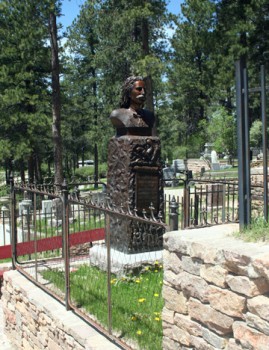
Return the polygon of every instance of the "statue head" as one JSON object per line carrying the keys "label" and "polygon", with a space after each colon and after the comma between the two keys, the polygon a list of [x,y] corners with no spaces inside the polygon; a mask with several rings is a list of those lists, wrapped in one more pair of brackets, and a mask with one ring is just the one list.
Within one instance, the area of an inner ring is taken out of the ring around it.
{"label": "statue head", "polygon": [[127,78],[122,86],[121,93],[120,108],[129,108],[130,106],[131,93],[134,88],[136,82],[140,81],[144,81],[143,77],[139,76],[131,76]]}

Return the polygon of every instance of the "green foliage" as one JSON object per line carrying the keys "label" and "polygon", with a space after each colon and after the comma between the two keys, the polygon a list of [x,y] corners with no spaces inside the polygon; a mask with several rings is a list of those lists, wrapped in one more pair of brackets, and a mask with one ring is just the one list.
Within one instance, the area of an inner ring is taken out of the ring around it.
{"label": "green foliage", "polygon": [[215,151],[220,153],[224,152],[228,154],[235,154],[236,146],[236,121],[233,115],[232,115],[223,107],[221,107],[212,114],[207,125],[203,126],[206,134],[206,138],[207,142],[213,143]]}
{"label": "green foliage", "polygon": [[[111,286],[112,302],[112,328],[124,334],[125,340],[131,339],[136,341],[141,348],[151,350],[162,349],[162,332],[161,313],[163,306],[163,300],[161,295],[163,275],[162,271],[162,267],[156,260],[155,265],[145,267],[138,276],[133,274],[120,277],[113,275],[110,282]],[[98,321],[107,327],[107,273],[94,267],[84,266],[83,265],[71,272],[70,281],[71,298],[74,303],[96,317]],[[43,272],[43,277],[56,285],[59,289],[64,290],[64,276],[62,271],[56,270],[48,270]]]}
{"label": "green foliage", "polygon": [[[258,120],[255,120],[252,124],[250,130],[250,146],[255,147],[262,147],[263,135],[262,137],[263,133],[262,121]],[[267,130],[267,135],[269,131],[269,127]]]}
{"label": "green foliage", "polygon": [[0,132],[1,140],[0,148],[1,152],[1,160],[7,162],[11,160],[16,160],[22,170],[30,159],[38,160],[44,157],[47,151],[47,146],[51,136],[50,121],[51,117],[50,106],[50,49],[47,43],[48,37],[48,7],[59,2],[57,1],[42,1],[28,0],[24,1],[14,0],[1,0],[0,20],[1,24],[0,35],[0,102],[1,124]]}
{"label": "green foliage", "polygon": [[[162,157],[170,159],[181,157],[185,148],[189,151],[198,153],[209,138],[214,141],[216,150],[235,152],[234,122],[231,117],[235,111],[235,76],[234,61],[244,54],[248,64],[250,86],[259,86],[259,66],[265,59],[263,53],[268,51],[269,20],[267,14],[269,9],[267,0],[232,1],[220,0],[185,0],[182,5],[182,14],[177,17],[167,14],[165,0],[130,1],[124,0],[85,0],[79,15],[67,31],[67,43],[62,56],[62,117],[61,122],[63,142],[65,174],[72,177],[78,161],[86,153],[94,155],[96,162],[106,162],[108,140],[115,134],[108,117],[118,105],[120,86],[129,74],[140,74],[148,76],[149,85],[147,106],[155,109],[158,133],[162,143]],[[59,16],[61,11],[61,1],[47,0],[1,0],[0,5],[0,124],[0,161],[11,168],[11,159],[16,169],[22,171],[31,163],[40,170],[40,163],[47,163],[48,174],[53,163],[51,135],[51,69],[48,25],[48,14],[53,9]],[[260,143],[259,128],[253,122],[260,117],[260,95],[250,94],[251,143],[256,145]],[[172,29],[173,34],[169,43],[167,32]],[[221,130],[221,119],[226,127]],[[212,115],[212,110],[216,112],[219,116]],[[216,133],[215,126],[222,131]],[[225,118],[223,108],[228,112]]]}
{"label": "green foliage", "polygon": [[235,233],[234,236],[248,242],[258,242],[260,241],[265,242],[269,241],[269,223],[264,220],[265,219],[260,217],[252,221],[254,222],[247,227],[246,227],[240,232]]}
{"label": "green foliage", "polygon": [[[74,174],[76,178],[80,179],[84,181],[88,180],[89,176],[93,181],[95,172],[94,166],[85,166],[76,169]],[[106,177],[107,169],[107,163],[103,163],[98,165],[99,177],[102,178]]]}

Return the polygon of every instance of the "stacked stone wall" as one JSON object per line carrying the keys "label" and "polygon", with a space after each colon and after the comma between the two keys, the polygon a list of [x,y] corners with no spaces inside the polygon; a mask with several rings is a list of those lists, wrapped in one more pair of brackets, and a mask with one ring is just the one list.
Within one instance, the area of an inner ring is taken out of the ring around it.
{"label": "stacked stone wall", "polygon": [[77,316],[71,311],[67,311],[63,305],[29,281],[17,271],[9,271],[4,273],[4,280],[2,288],[2,300],[4,319],[4,329],[5,333],[17,349],[38,350],[44,349],[55,350],[83,350],[81,349],[94,350],[109,349],[116,350],[118,347]]}
{"label": "stacked stone wall", "polygon": [[163,345],[164,350],[190,349],[201,350],[211,350],[215,349],[236,350],[250,349],[255,350],[269,350],[269,245],[265,243],[246,243],[231,236],[232,232],[238,231],[238,226],[234,224],[208,228],[166,233],[164,237],[164,277],[163,296],[165,300],[165,305],[163,311],[163,328],[164,332]]}

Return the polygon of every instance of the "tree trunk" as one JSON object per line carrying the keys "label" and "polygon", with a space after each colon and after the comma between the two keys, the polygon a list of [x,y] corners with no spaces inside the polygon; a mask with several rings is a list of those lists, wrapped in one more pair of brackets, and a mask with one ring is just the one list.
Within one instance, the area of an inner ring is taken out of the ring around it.
{"label": "tree trunk", "polygon": [[33,184],[35,179],[34,174],[35,173],[34,168],[34,156],[32,152],[30,156],[29,155],[28,164],[28,182],[31,184]]}
{"label": "tree trunk", "polygon": [[[153,85],[151,76],[150,74],[145,78],[146,94],[146,108],[154,113]],[[149,30],[148,21],[145,19],[143,19],[141,28],[142,30],[142,44],[143,56],[145,57],[150,54],[148,53],[150,52],[149,47]],[[158,123],[156,115],[155,117],[155,124],[153,127],[153,135],[156,135],[156,126]]]}
{"label": "tree trunk", "polygon": [[57,189],[59,189],[63,181],[62,151],[61,125],[61,115],[60,111],[61,107],[60,94],[60,83],[59,78],[60,70],[58,52],[57,32],[56,17],[55,13],[50,13],[49,20],[50,37],[51,47],[51,54],[52,76],[52,112],[53,116],[52,133],[54,149],[54,181]]}
{"label": "tree trunk", "polygon": [[21,182],[24,183],[25,183],[25,176],[24,161],[22,160],[20,160],[20,172]]}

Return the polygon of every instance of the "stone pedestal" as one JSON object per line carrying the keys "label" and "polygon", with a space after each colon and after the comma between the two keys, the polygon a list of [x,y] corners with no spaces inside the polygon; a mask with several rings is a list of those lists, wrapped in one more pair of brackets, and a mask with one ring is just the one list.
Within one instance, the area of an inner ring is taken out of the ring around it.
{"label": "stone pedestal", "polygon": [[[163,196],[162,173],[162,167],[160,157],[160,141],[158,137],[148,136],[149,137],[137,136],[123,136],[112,138],[109,143],[108,152],[108,180],[107,189],[108,195],[116,207],[122,207],[127,210],[128,204],[132,210],[136,209],[139,216],[142,216],[142,211],[145,210],[149,213],[149,207],[153,206],[155,215],[163,211]],[[127,253],[135,253],[160,249],[162,248],[162,235],[163,233],[161,229],[146,227],[151,225],[142,224],[133,220],[110,217],[111,243],[112,247],[120,251]]]}

